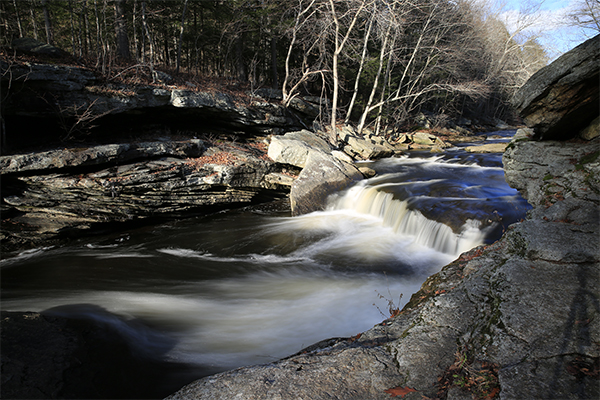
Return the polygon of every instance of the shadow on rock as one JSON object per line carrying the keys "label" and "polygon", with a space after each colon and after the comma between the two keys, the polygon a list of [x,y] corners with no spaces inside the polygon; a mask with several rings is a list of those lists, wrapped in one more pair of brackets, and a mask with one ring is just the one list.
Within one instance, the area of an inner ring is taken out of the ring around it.
{"label": "shadow on rock", "polygon": [[139,320],[127,320],[95,305],[79,304],[56,307],[39,313],[27,312],[2,312],[2,375],[1,398],[49,399],[56,398],[76,399],[109,398],[130,399],[142,399],[162,398],[199,375],[206,375],[215,371],[200,371],[196,366],[166,361],[164,355],[176,344],[173,339],[153,329]]}

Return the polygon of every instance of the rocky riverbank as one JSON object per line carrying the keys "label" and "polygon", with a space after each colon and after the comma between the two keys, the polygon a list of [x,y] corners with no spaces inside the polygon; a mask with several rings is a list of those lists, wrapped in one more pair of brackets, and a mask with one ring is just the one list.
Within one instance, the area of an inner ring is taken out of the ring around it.
{"label": "rocky riverbank", "polygon": [[[277,363],[238,369],[196,381],[174,394],[168,399],[289,398],[386,399],[395,396],[411,399],[526,398],[591,399],[600,397],[600,293],[600,139],[593,120],[597,117],[598,91],[586,98],[597,109],[578,122],[578,130],[565,132],[566,141],[533,141],[534,130],[521,130],[508,146],[503,159],[507,182],[521,191],[533,207],[525,221],[512,225],[497,243],[469,251],[428,279],[399,314],[355,337],[325,341]],[[548,67],[538,73],[553,82],[569,82],[573,71],[594,81],[598,89],[598,63],[587,63],[587,73],[581,74],[581,66],[587,58],[568,54],[557,62],[558,68]],[[518,102],[525,118],[554,92],[551,87],[537,90],[538,96],[530,96],[527,103]],[[566,106],[555,120],[562,125],[571,118],[583,118],[577,107]],[[575,53],[597,55],[599,36],[576,49]],[[579,98],[575,89],[563,99],[567,104]]]}
{"label": "rocky riverbank", "polygon": [[535,142],[523,134],[513,141],[504,157],[507,180],[521,191],[534,206],[526,221],[511,226],[499,242],[467,252],[426,281],[400,314],[355,337],[326,341],[297,355],[273,364],[243,368],[199,380],[173,395],[168,399],[226,399],[238,396],[245,398],[304,398],[385,399],[394,394],[406,394],[405,398],[486,398],[498,395],[502,398],[595,398],[599,396],[600,352],[600,312],[598,290],[600,271],[599,229],[600,181],[599,139],[589,142]]}
{"label": "rocky riverbank", "polygon": [[[295,214],[320,209],[327,195],[363,177],[352,164],[354,160],[388,157],[410,149],[442,150],[450,141],[483,140],[457,125],[434,135],[429,131],[376,133],[366,130],[360,134],[348,125],[336,133],[337,143],[331,145],[329,132],[301,129],[312,125],[320,112],[317,98],[297,98],[288,109],[276,102],[277,91],[260,90],[253,93],[209,90],[187,81],[183,87],[168,84],[172,79],[167,76],[154,85],[133,85],[102,81],[94,72],[83,67],[0,59],[1,83],[8,96],[3,103],[3,144],[0,159],[2,228],[0,239],[3,253],[60,243],[73,237],[118,229],[167,218],[179,218],[278,199],[292,191],[292,209]],[[293,186],[311,150],[319,150],[321,155],[300,177],[299,185]],[[319,173],[326,161],[336,176]],[[421,119],[424,127],[431,124],[424,114]],[[304,182],[317,186],[300,188]],[[317,174],[305,179],[311,170]]]}
{"label": "rocky riverbank", "polygon": [[[498,242],[469,251],[428,279],[402,310],[392,310],[394,315],[366,332],[350,338],[335,338],[310,346],[302,352],[274,363],[242,368],[203,378],[170,395],[169,399],[292,398],[386,399],[398,395],[406,399],[529,398],[598,398],[600,394],[600,296],[598,292],[600,272],[600,140],[592,122],[598,115],[586,116],[585,134],[569,131],[562,141],[534,141],[534,131],[522,130],[507,147],[504,157],[506,180],[523,194],[534,207],[525,221],[512,225]],[[80,204],[78,185],[98,195],[91,201],[108,211],[114,202],[133,211],[153,203],[150,195],[163,184],[164,197],[176,182],[196,182],[210,192],[212,179],[225,191],[247,193],[249,185],[236,186],[236,175],[258,182],[251,191],[256,195],[279,190],[279,186],[294,187],[311,164],[320,165],[324,159],[350,183],[361,176],[341,169],[344,156],[366,157],[361,145],[366,143],[374,151],[393,151],[373,138],[359,142],[351,132],[344,140],[342,155],[322,148],[316,140],[277,161],[276,146],[267,150],[265,140],[243,143],[243,152],[252,156],[247,165],[265,165],[263,170],[227,170],[229,155],[241,149],[222,151],[223,144],[207,140],[191,141],[183,147],[203,151],[197,155],[182,155],[177,145],[161,155],[154,154],[129,186],[124,178],[138,164],[111,165],[113,154],[100,157],[104,162],[86,161],[90,170],[73,172],[72,165],[56,165],[56,169],[43,172],[57,175],[47,181],[62,182],[73,202],[64,202],[34,191],[47,183],[34,172],[7,172],[15,191],[6,203],[10,212],[28,214],[32,206],[45,213],[64,204]],[[3,391],[13,383],[17,391],[31,384],[33,378],[17,355],[7,360],[3,351]],[[21,333],[24,319],[35,321],[40,316],[4,315],[2,344],[19,342],[4,329],[10,318],[16,319]],[[304,185],[307,199],[323,199],[322,187]],[[564,75],[577,68],[560,68],[551,82],[569,81]],[[598,79],[598,63],[589,63],[587,79]],[[8,161],[2,165],[29,165],[26,161]],[[39,389],[46,398],[59,392]],[[170,212],[184,206],[174,200]],[[48,329],[64,323],[53,319]],[[72,367],[72,363],[62,363],[61,371]],[[522,105],[525,114],[536,106]],[[293,140],[303,133],[279,138]],[[34,203],[53,200],[53,206]],[[4,373],[6,366],[13,368],[10,376]],[[263,179],[270,174],[274,177],[272,183]],[[158,170],[158,179],[147,179]],[[539,90],[542,97],[553,90]],[[303,180],[312,183],[313,173]],[[598,95],[585,95],[598,102]],[[416,144],[414,133],[409,140],[411,144]],[[201,193],[195,193],[193,198],[202,198]],[[590,44],[597,47],[598,37]],[[159,176],[170,176],[163,182]]]}

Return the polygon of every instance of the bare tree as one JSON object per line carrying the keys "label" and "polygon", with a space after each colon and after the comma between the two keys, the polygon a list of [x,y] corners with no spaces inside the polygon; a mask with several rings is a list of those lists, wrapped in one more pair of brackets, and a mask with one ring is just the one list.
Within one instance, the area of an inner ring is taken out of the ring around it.
{"label": "bare tree", "polygon": [[596,0],[576,0],[574,3],[574,10],[568,14],[566,23],[580,28],[585,33],[589,32],[588,36],[591,36],[600,33],[600,1]]}
{"label": "bare tree", "polygon": [[185,18],[187,8],[188,0],[184,0],[181,21],[180,32],[177,47],[177,55],[176,72],[178,73],[180,72],[181,58],[181,48],[184,30]]}
{"label": "bare tree", "polygon": [[[329,0],[330,11],[334,27],[334,47],[332,61],[333,89],[331,108],[331,136],[330,141],[335,144],[337,135],[336,130],[338,101],[340,81],[339,74],[339,61],[340,55],[344,49],[353,30],[366,5],[367,0],[358,0],[357,4],[350,1],[337,2],[342,4],[342,9],[337,9],[335,0]],[[343,20],[349,20],[346,26],[342,26]]]}
{"label": "bare tree", "polygon": [[[324,39],[322,31],[311,29],[319,26],[314,17],[319,15],[320,5],[316,0],[298,0],[298,5],[295,9],[296,14],[294,20],[294,25],[287,31],[290,38],[284,65],[285,69],[285,74],[282,86],[283,97],[282,102],[285,106],[289,106],[290,102],[297,96],[299,87],[316,75],[320,75],[326,71],[323,65],[323,54],[318,50]],[[299,46],[302,50],[302,61],[299,68],[293,69],[291,63],[293,53]],[[309,57],[316,51],[316,57],[309,63]]]}
{"label": "bare tree", "polygon": [[15,11],[17,24],[19,32],[19,37],[23,37],[23,29],[22,27],[20,15],[16,0],[13,0],[13,4]]}
{"label": "bare tree", "polygon": [[362,75],[365,63],[367,59],[368,51],[368,45],[370,40],[371,34],[372,29],[377,16],[376,9],[376,5],[377,4],[373,3],[368,24],[368,27],[363,39],[363,45],[358,69],[356,75],[354,87],[352,97],[349,104],[345,121],[345,125],[349,123],[354,106],[358,95],[361,75]]}
{"label": "bare tree", "polygon": [[117,56],[123,59],[128,60],[131,58],[129,46],[129,42],[127,30],[127,24],[125,14],[125,0],[116,0],[114,4],[115,16],[115,24],[116,44],[116,48]]}
{"label": "bare tree", "polygon": [[49,0],[41,0],[42,8],[44,17],[46,34],[46,39],[48,44],[53,45],[54,43],[53,32],[51,18],[50,13],[48,9],[48,4]]}

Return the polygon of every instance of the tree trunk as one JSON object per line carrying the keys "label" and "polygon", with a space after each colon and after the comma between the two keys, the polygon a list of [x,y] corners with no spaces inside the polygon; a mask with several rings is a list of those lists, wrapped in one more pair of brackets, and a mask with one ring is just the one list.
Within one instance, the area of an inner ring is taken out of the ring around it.
{"label": "tree trunk", "polygon": [[17,22],[19,33],[19,37],[23,37],[23,31],[20,16],[16,0],[13,0],[13,3],[16,15]]}
{"label": "tree trunk", "polygon": [[345,121],[345,125],[349,123],[353,109],[359,90],[360,78],[362,74],[366,60],[368,52],[368,45],[373,24],[375,20],[376,13],[374,6],[374,10],[371,16],[368,27],[363,40],[363,47],[359,67],[357,72],[356,77],[353,93],[348,109]]}
{"label": "tree trunk", "polygon": [[176,72],[178,73],[180,72],[181,58],[181,52],[182,40],[184,31],[185,15],[186,13],[188,0],[184,0],[184,2],[181,20],[181,24],[179,38],[177,46],[177,57]]}
{"label": "tree trunk", "polygon": [[68,4],[69,15],[70,19],[71,38],[72,46],[72,52],[73,56],[77,56],[76,55],[75,32],[74,19],[73,13],[72,0],[68,0],[67,4]]}
{"label": "tree trunk", "polygon": [[54,44],[53,31],[52,27],[50,14],[48,9],[47,6],[49,0],[41,0],[42,8],[44,16],[45,24],[46,36],[46,40],[48,44],[52,45]]}
{"label": "tree trunk", "polygon": [[31,4],[30,9],[30,13],[32,22],[34,37],[37,41],[38,39],[38,30],[37,25],[35,12],[33,4]]}
{"label": "tree trunk", "polygon": [[248,80],[248,74],[244,58],[243,52],[245,36],[244,32],[240,32],[236,45],[236,56],[237,70],[238,80],[243,83],[246,83]]}
{"label": "tree trunk", "polygon": [[[149,65],[151,70],[154,76],[153,64],[154,66],[154,49],[153,42],[148,26],[146,12],[146,1],[142,1],[142,23],[145,37],[148,39],[149,49]],[[142,57],[145,61],[145,49],[142,45]]]}
{"label": "tree trunk", "polygon": [[129,47],[129,43],[127,29],[127,22],[125,16],[125,0],[117,0],[114,5],[115,13],[115,22],[116,44],[116,48],[117,56],[128,61],[131,57]]}
{"label": "tree trunk", "polygon": [[86,57],[90,55],[92,44],[90,26],[88,16],[87,4],[87,0],[83,0],[81,13],[83,14],[84,32],[84,53]]}
{"label": "tree trunk", "polygon": [[271,87],[274,89],[277,89],[279,85],[278,79],[277,60],[277,38],[274,34],[271,38],[271,71],[272,83]]}

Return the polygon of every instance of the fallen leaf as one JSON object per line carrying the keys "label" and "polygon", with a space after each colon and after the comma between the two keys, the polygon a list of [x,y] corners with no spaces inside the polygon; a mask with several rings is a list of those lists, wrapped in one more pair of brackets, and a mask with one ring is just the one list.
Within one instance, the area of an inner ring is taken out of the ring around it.
{"label": "fallen leaf", "polygon": [[487,399],[493,399],[500,391],[500,389],[498,388],[493,388],[490,392],[486,398]]}
{"label": "fallen leaf", "polygon": [[385,392],[389,394],[393,397],[400,396],[404,399],[404,396],[411,392],[416,392],[416,389],[411,388],[407,387],[394,387],[396,388],[391,388],[384,391]]}

